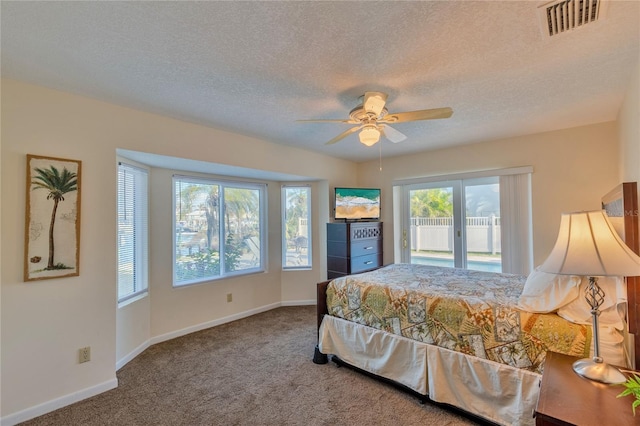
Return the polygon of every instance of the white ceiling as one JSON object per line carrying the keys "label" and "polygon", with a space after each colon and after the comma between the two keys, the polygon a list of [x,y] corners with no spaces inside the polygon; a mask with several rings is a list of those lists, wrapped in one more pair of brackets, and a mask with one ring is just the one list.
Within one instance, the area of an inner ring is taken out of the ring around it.
{"label": "white ceiling", "polygon": [[1,1],[1,76],[34,83],[192,122],[357,161],[378,158],[378,146],[365,148],[354,134],[330,147],[323,144],[349,127],[339,123],[297,123],[296,119],[323,118],[345,119],[365,91],[388,92],[387,107],[391,113],[449,106],[455,111],[450,119],[395,124],[394,128],[409,136],[400,145],[383,141],[382,154],[388,156],[615,120],[640,52],[640,1],[609,1],[605,19],[552,38],[543,36],[539,25],[536,1],[310,2],[22,2]]}

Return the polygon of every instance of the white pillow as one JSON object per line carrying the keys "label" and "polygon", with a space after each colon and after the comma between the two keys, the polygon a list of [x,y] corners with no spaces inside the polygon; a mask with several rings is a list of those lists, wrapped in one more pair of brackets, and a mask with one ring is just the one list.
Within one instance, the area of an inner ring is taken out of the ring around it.
{"label": "white pillow", "polygon": [[[624,337],[621,332],[610,326],[601,326],[599,329],[599,354],[607,363],[619,366],[628,367],[629,363],[627,362],[625,345],[624,342]],[[591,339],[590,354],[594,355],[594,339]]]}
{"label": "white pillow", "polygon": [[518,307],[523,310],[536,313],[545,313],[552,312],[576,299],[579,294],[579,287],[581,280],[581,276],[565,275],[559,275],[543,272],[537,268],[528,276],[518,303]]}
{"label": "white pillow", "polygon": [[[627,298],[625,280],[621,277],[597,277],[599,285],[605,293],[605,298],[603,303],[600,307],[599,325],[614,327],[619,330],[623,330]],[[583,277],[582,282],[579,287],[579,296],[574,300],[558,309],[558,315],[574,323],[592,325],[592,319],[591,308],[585,298],[586,290],[589,283],[589,277]]]}

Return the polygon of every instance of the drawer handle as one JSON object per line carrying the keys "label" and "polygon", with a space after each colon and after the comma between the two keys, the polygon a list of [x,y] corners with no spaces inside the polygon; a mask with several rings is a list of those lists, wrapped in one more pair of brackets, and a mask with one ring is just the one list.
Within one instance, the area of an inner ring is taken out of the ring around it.
{"label": "drawer handle", "polygon": [[362,249],[366,250],[370,250],[374,248],[373,246],[367,246],[369,247],[365,247]]}
{"label": "drawer handle", "polygon": [[373,261],[367,261],[363,263],[366,265],[368,265],[373,263]]}

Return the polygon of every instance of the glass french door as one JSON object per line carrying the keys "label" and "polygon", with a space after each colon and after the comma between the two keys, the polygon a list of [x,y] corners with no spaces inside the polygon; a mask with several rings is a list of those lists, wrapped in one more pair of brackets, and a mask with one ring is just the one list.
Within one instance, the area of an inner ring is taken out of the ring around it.
{"label": "glass french door", "polygon": [[405,202],[402,235],[402,261],[410,263],[452,267],[501,272],[500,237],[500,213],[498,177],[412,184],[405,186],[403,197]]}
{"label": "glass french door", "polygon": [[455,243],[460,234],[460,223],[455,223],[455,219],[458,215],[454,214],[454,199],[459,197],[460,187],[459,182],[437,182],[439,183],[410,185],[407,190],[408,211],[409,215],[408,220],[409,225],[404,234],[408,242],[405,246],[409,263],[431,265],[436,266],[463,267],[460,245]]}
{"label": "glass french door", "polygon": [[465,207],[464,232],[464,249],[467,269],[495,272],[502,272],[501,259],[500,199],[499,177],[489,177],[462,181]]}

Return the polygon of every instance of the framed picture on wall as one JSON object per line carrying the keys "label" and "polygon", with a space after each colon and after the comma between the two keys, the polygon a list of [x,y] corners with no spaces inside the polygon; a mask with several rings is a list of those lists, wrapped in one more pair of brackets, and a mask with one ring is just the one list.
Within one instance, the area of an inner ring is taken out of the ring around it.
{"label": "framed picture on wall", "polygon": [[27,154],[26,200],[24,281],[29,281],[74,276],[79,276],[81,190],[81,161],[39,156]]}

